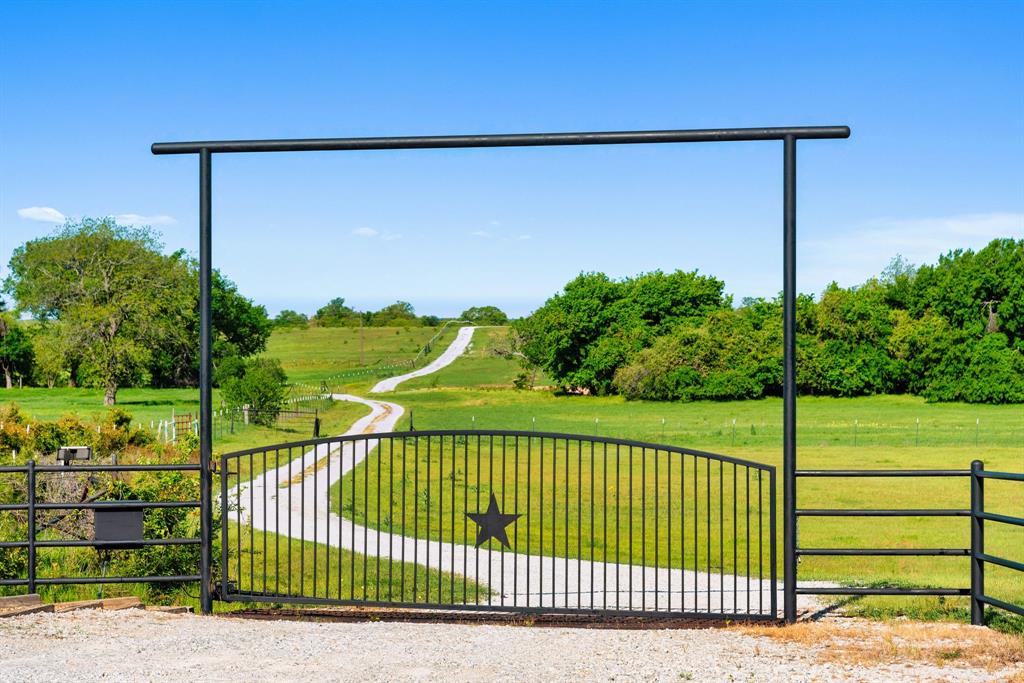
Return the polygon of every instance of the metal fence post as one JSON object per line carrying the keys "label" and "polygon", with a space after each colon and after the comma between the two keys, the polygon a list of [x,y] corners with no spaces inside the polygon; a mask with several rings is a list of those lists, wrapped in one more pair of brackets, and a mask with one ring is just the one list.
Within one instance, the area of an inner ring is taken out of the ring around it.
{"label": "metal fence post", "polygon": [[28,594],[36,594],[36,476],[34,459],[30,459],[27,463],[27,475],[28,551]]}
{"label": "metal fence post", "polygon": [[784,564],[783,571],[784,593],[784,618],[788,624],[796,621],[797,539],[796,492],[796,262],[796,138],[788,134],[784,140],[784,241],[783,336],[784,366],[783,389],[784,398],[783,413],[783,438]]}
{"label": "metal fence post", "polygon": [[200,203],[199,277],[200,291],[199,303],[200,319],[200,360],[199,373],[200,385],[199,430],[200,452],[200,534],[201,538],[200,557],[200,606],[203,614],[211,614],[213,610],[210,590],[212,543],[212,474],[211,467],[212,445],[212,300],[211,197],[211,155],[208,149],[202,149],[199,157]]}
{"label": "metal fence post", "polygon": [[984,480],[981,474],[984,468],[983,462],[975,459],[971,464],[971,624],[976,625],[984,625],[984,604],[981,599],[984,595],[984,561],[980,558],[984,553],[984,535],[983,520],[979,515],[984,512]]}

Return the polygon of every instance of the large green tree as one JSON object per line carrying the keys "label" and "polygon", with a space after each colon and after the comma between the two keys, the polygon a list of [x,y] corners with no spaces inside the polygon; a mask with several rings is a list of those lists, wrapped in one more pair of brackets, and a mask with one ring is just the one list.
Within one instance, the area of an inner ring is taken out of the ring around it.
{"label": "large green tree", "polygon": [[15,250],[10,262],[10,274],[4,284],[5,290],[14,296],[20,308],[29,311],[40,321],[58,321],[60,334],[81,354],[90,382],[104,388],[104,405],[114,405],[119,387],[143,377],[155,346],[168,332],[167,325],[176,322],[167,312],[183,308],[181,283],[189,278],[184,260],[163,257],[155,233],[148,229],[124,227],[107,218],[69,222],[51,236],[31,241]]}

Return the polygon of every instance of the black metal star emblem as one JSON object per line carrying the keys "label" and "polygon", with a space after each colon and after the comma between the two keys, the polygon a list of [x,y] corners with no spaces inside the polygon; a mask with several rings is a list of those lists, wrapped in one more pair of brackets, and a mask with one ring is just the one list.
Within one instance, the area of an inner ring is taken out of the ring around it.
{"label": "black metal star emblem", "polygon": [[522,514],[503,514],[499,511],[497,500],[492,492],[486,512],[469,512],[465,514],[479,526],[476,542],[476,548],[492,538],[496,539],[505,547],[511,549],[505,527],[515,522]]}

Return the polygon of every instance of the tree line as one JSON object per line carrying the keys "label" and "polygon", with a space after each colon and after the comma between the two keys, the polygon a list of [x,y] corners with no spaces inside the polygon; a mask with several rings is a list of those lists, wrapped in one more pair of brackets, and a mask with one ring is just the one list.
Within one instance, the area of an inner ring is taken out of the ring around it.
{"label": "tree line", "polygon": [[[398,301],[377,311],[359,311],[347,305],[343,297],[336,297],[320,308],[311,316],[289,309],[282,310],[272,321],[275,328],[338,327],[353,327],[366,326],[371,327],[418,326],[435,327],[443,321],[440,317],[433,315],[416,315],[414,307],[408,302]],[[504,325],[508,323],[508,316],[496,306],[481,306],[465,309],[459,319],[479,325]]]}
{"label": "tree line", "polygon": [[[797,300],[797,390],[804,395],[847,396],[908,392],[930,400],[990,403],[1024,403],[1024,240],[996,239],[979,251],[955,250],[941,256],[936,264],[914,267],[897,256],[881,275],[853,288],[830,284],[819,298],[801,294]],[[721,280],[695,272],[652,272],[619,281],[600,273],[582,273],[528,317],[514,323],[516,347],[527,366],[541,369],[565,391],[622,395],[631,399],[668,400],[730,400],[782,395],[782,299],[746,299],[735,307]]]}

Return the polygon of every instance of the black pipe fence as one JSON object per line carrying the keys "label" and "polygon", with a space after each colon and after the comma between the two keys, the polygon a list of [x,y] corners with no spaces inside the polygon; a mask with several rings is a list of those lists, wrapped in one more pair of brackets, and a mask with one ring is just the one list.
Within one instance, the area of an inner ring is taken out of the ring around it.
{"label": "black pipe fence", "polygon": [[[98,551],[160,546],[202,545],[202,538],[141,538],[106,540],[99,538],[39,538],[39,533],[53,531],[57,525],[40,522],[40,516],[57,512],[72,514],[84,511],[144,512],[148,510],[172,508],[200,509],[199,500],[109,500],[51,501],[39,496],[40,478],[72,474],[182,472],[200,473],[199,464],[168,464],[146,465],[127,464],[105,465],[40,465],[30,459],[24,466],[0,466],[0,475],[23,475],[25,484],[24,502],[0,504],[0,514],[14,515],[20,518],[4,525],[7,537],[0,541],[0,554],[27,550],[27,561],[24,571],[15,576],[0,576],[0,586],[25,587],[28,593],[36,593],[39,586],[79,584],[184,583],[201,581],[201,573],[166,575],[125,576],[66,576],[40,575],[40,566],[51,565],[40,561],[38,549],[93,547]],[[15,529],[24,529],[24,537],[11,539],[8,535]]]}
{"label": "black pipe fence", "polygon": [[[812,517],[872,518],[885,517],[945,518],[958,517],[970,518],[970,548],[795,548],[795,557],[822,556],[838,556],[965,557],[970,559],[970,586],[938,587],[911,587],[901,586],[867,587],[850,586],[824,587],[796,586],[795,591],[798,595],[873,596],[966,596],[970,598],[972,625],[984,624],[984,605],[1000,608],[1024,617],[1024,607],[985,594],[985,565],[993,564],[1024,573],[1024,563],[985,553],[984,521],[1024,528],[1024,518],[985,511],[984,479],[1024,482],[1024,473],[1014,473],[985,471],[982,461],[974,460],[969,469],[867,470],[797,470],[796,478],[832,478],[849,479],[872,478],[968,478],[970,482],[971,508],[888,508],[866,509],[832,508],[803,509],[798,507],[794,512],[797,518]],[[895,491],[893,499],[901,498]]]}
{"label": "black pipe fence", "polygon": [[725,456],[656,444],[580,435],[516,431],[440,430],[337,437],[250,449],[221,457],[222,546],[220,599],[279,603],[362,604],[451,609],[645,614],[740,619],[777,619],[775,467]]}

